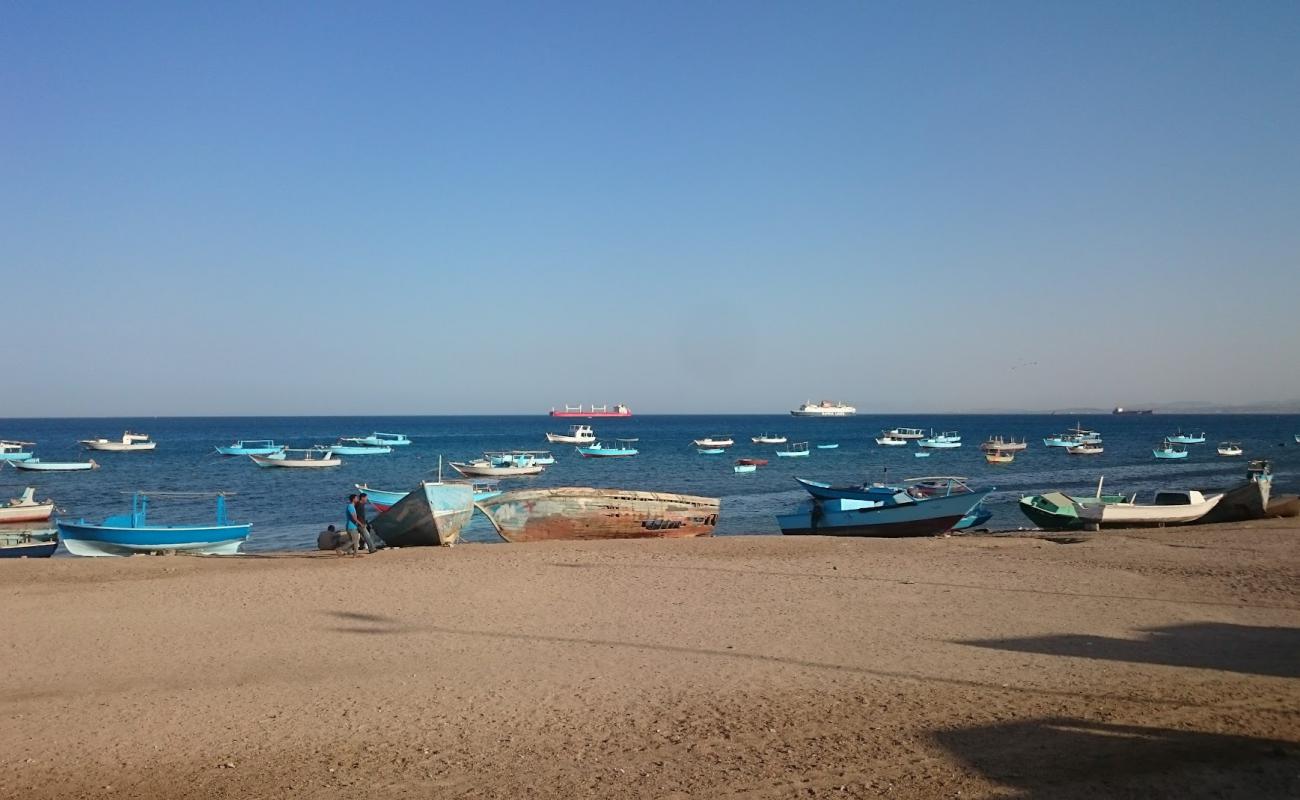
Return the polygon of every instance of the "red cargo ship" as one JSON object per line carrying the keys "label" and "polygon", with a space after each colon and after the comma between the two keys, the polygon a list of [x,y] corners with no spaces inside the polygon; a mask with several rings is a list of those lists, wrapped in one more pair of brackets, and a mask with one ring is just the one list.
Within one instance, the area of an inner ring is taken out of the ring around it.
{"label": "red cargo ship", "polygon": [[598,406],[592,405],[588,410],[580,405],[576,407],[565,406],[563,410],[551,409],[550,416],[555,417],[588,418],[625,418],[633,416],[630,408],[621,404],[615,404],[612,409],[608,406]]}

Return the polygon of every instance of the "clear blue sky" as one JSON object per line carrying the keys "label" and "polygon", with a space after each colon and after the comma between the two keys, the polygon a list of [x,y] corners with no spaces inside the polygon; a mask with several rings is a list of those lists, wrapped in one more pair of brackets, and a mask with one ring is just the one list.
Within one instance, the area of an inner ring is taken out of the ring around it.
{"label": "clear blue sky", "polygon": [[19,3],[0,9],[0,263],[8,343],[0,415],[536,412],[566,402],[627,402],[637,411],[781,411],[810,398],[844,398],[869,411],[1132,404],[1188,399],[1239,402],[1300,397],[1300,3],[793,3]]}

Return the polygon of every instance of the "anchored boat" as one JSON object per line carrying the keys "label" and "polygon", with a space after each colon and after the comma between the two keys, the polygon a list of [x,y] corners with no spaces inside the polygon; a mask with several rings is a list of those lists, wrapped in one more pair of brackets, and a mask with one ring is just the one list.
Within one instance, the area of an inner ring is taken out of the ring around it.
{"label": "anchored boat", "polygon": [[155,449],[158,444],[150,440],[148,435],[132,433],[128,431],[118,440],[111,440],[103,438],[80,440],[80,442],[85,448],[94,450],[119,452],[148,451]]}
{"label": "anchored boat", "polygon": [[1179,444],[1197,444],[1206,442],[1206,437],[1204,433],[1190,433],[1184,434],[1180,427],[1175,435],[1167,437],[1168,442]]}
{"label": "anchored boat", "polygon": [[734,439],[729,435],[714,435],[691,441],[693,445],[699,448],[711,449],[726,448],[734,445]]}
{"label": "anchored boat", "polygon": [[325,468],[338,466],[343,463],[336,454],[327,448],[319,447],[312,448],[286,448],[269,455],[250,455],[249,458],[260,467],[267,468],[285,468],[308,469]]}
{"label": "anchored boat", "polygon": [[1153,450],[1153,455],[1159,459],[1180,459],[1188,457],[1188,451],[1184,445],[1171,443],[1167,439],[1160,448]]}
{"label": "anchored boat", "polygon": [[925,431],[919,428],[901,427],[896,427],[885,432],[885,436],[906,440],[917,440],[927,438]]}
{"label": "anchored boat", "polygon": [[35,445],[31,442],[5,441],[0,441],[0,461],[21,461],[33,458],[33,453],[25,448]]}
{"label": "anchored boat", "polygon": [[720,505],[719,499],[678,494],[578,487],[509,491],[476,504],[504,539],[510,542],[526,542],[562,539],[571,540],[649,538],[678,538],[710,535],[717,521]]}
{"label": "anchored boat", "polygon": [[616,439],[614,445],[606,445],[601,442],[596,442],[588,446],[575,448],[582,457],[589,458],[631,457],[638,454],[639,450],[632,445],[639,440],[634,439]]}
{"label": "anchored boat", "polygon": [[453,545],[473,514],[474,490],[469,482],[420,482],[418,487],[400,498],[397,502],[372,520],[371,524],[375,533],[390,547]]}
{"label": "anchored boat", "polygon": [[594,443],[596,439],[592,426],[583,424],[571,425],[568,434],[545,433],[548,443],[575,444],[585,444]]}
{"label": "anchored boat", "polygon": [[337,443],[324,448],[329,452],[338,455],[373,455],[390,454],[392,450],[391,446],[366,444],[357,438],[342,439]]}
{"label": "anchored boat", "polygon": [[375,432],[365,437],[350,437],[342,441],[350,441],[373,446],[386,446],[390,447],[399,446],[407,446],[411,444],[411,440],[404,434],[398,433]]}
{"label": "anchored boat", "polygon": [[277,444],[272,440],[240,440],[226,447],[216,446],[215,451],[224,456],[253,455],[270,455],[278,452],[285,447]]}
{"label": "anchored boat", "polygon": [[1015,458],[1015,451],[996,449],[984,449],[984,456],[987,463],[994,464],[1006,464],[1013,463]]}
{"label": "anchored boat", "polygon": [[1242,456],[1244,451],[1239,443],[1233,442],[1221,442],[1217,448],[1217,455],[1227,457],[1237,457]]}
{"label": "anchored boat", "polygon": [[752,443],[757,444],[784,444],[788,441],[786,436],[765,433],[751,438]]}
{"label": "anchored boat", "polygon": [[951,493],[933,497],[917,496],[906,488],[881,484],[835,487],[824,483],[796,478],[812,496],[810,503],[793,513],[776,516],[783,535],[804,534],[879,537],[907,537],[935,535],[954,528],[976,509],[993,488],[973,490],[963,484],[951,486]]}
{"label": "anchored boat", "polygon": [[1104,453],[1104,445],[1100,442],[1094,443],[1082,443],[1066,448],[1067,453],[1071,455],[1098,455]]}
{"label": "anchored boat", "polygon": [[809,442],[798,442],[789,444],[785,450],[779,450],[775,452],[778,457],[807,457],[810,455]]}
{"label": "anchored boat", "polygon": [[891,433],[882,433],[882,435],[875,438],[875,442],[881,446],[906,447],[909,440]]}
{"label": "anchored boat", "polygon": [[49,498],[42,502],[35,501],[35,488],[30,486],[25,488],[21,496],[9,500],[7,506],[0,506],[0,523],[24,523],[44,521],[49,519],[53,512],[54,504]]}
{"label": "anchored boat", "polygon": [[1016,452],[1022,451],[1027,449],[1027,441],[1022,437],[1021,441],[1017,441],[1012,437],[1007,437],[999,436],[991,436],[984,442],[980,446],[981,450],[987,451]]}
{"label": "anchored boat", "polygon": [[216,519],[214,524],[172,525],[150,525],[147,521],[149,497],[187,498],[212,497],[212,493],[160,492],[149,493],[137,492],[132,495],[132,513],[109,517],[97,525],[80,520],[75,523],[60,520],[56,522],[61,539],[69,553],[80,556],[113,556],[172,551],[180,551],[208,555],[234,555],[250,534],[252,524],[230,524],[226,518],[225,493],[216,493]]}
{"label": "anchored boat", "polygon": [[16,469],[27,471],[67,472],[74,471],[86,471],[100,468],[98,463],[91,459],[85,462],[45,462],[37,458],[32,458],[22,461],[14,461],[8,462]]}

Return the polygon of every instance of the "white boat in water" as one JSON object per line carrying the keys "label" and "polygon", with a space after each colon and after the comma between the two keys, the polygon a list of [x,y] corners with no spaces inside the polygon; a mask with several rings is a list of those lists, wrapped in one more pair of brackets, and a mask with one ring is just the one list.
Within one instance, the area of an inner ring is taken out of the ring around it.
{"label": "white boat in water", "polygon": [[486,458],[465,462],[450,462],[450,467],[460,474],[467,477],[518,477],[536,475],[541,473],[545,470],[545,466],[535,463],[532,459],[502,461]]}
{"label": "white boat in water", "polygon": [[785,444],[789,440],[784,436],[764,433],[751,438],[752,443],[757,444]]}
{"label": "white boat in water", "polygon": [[1232,457],[1242,456],[1244,451],[1239,443],[1231,442],[1221,442],[1216,449],[1219,456]]}
{"label": "white boat in water", "polygon": [[921,428],[896,427],[884,433],[885,435],[906,440],[917,440],[926,438],[928,434]]}
{"label": "white boat in water", "polygon": [[140,451],[149,451],[156,448],[157,443],[150,440],[148,435],[132,433],[128,431],[119,440],[112,440],[104,438],[81,440],[79,443],[88,449],[103,451],[123,452]]}
{"label": "white boat in water", "polygon": [[271,455],[250,455],[249,458],[260,467],[267,468],[322,468],[338,466],[343,463],[336,453],[326,448],[317,447],[302,449],[285,449]]}
{"label": "white boat in water", "polygon": [[817,417],[848,417],[856,414],[856,407],[835,401],[823,400],[818,403],[806,402],[796,409],[789,412],[794,416]]}
{"label": "white boat in water", "polygon": [[874,439],[879,446],[904,447],[908,445],[908,439],[902,437],[897,435],[892,432],[886,432]]}
{"label": "white boat in water", "polygon": [[584,424],[577,424],[571,426],[568,434],[545,433],[548,443],[573,444],[590,444],[595,442],[596,438],[592,426]]}
{"label": "white boat in water", "polygon": [[16,469],[27,471],[47,471],[51,472],[86,471],[100,468],[98,464],[92,459],[85,462],[45,462],[37,458],[33,458],[23,461],[16,461],[8,462]]}
{"label": "white boat in water", "polygon": [[1156,492],[1151,503],[1136,503],[1136,495],[1129,502],[1098,504],[1087,504],[1075,503],[1076,514],[1085,525],[1093,528],[1160,527],[1194,522],[1212,511],[1222,498],[1222,494],[1205,495],[1195,490],[1164,490]]}
{"label": "white boat in water", "polygon": [[693,440],[692,444],[698,448],[713,449],[730,447],[734,445],[734,439],[729,435],[714,435],[699,439]]}

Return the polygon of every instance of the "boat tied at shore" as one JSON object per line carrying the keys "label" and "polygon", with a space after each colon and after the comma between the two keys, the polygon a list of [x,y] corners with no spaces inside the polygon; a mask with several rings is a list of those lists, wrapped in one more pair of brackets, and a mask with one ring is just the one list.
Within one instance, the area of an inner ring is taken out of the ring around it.
{"label": "boat tied at shore", "polygon": [[449,546],[457,542],[461,532],[472,516],[475,499],[474,487],[468,482],[445,482],[440,480],[422,482],[375,518],[370,523],[376,535],[389,547],[434,546]]}

